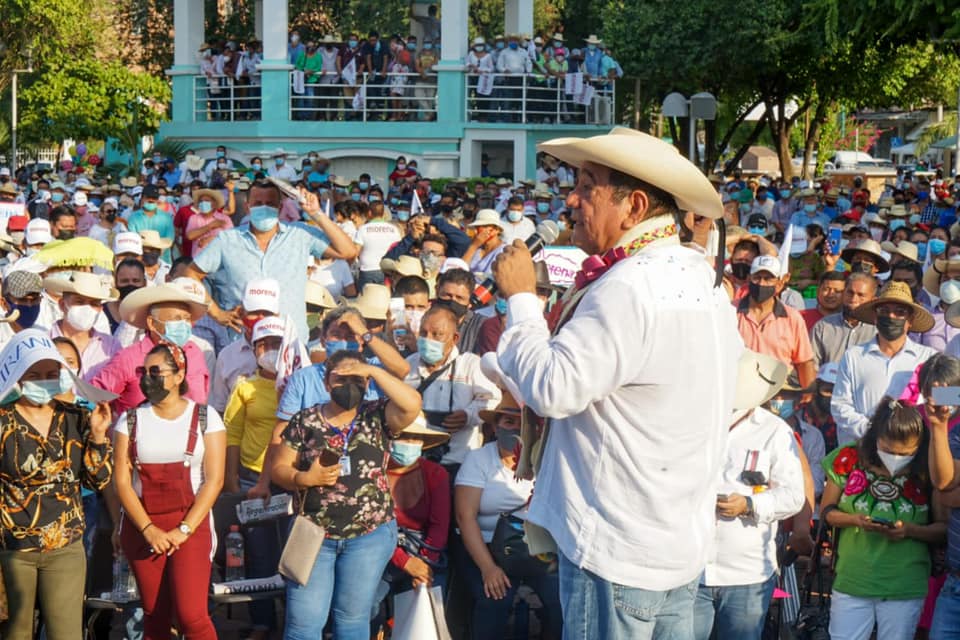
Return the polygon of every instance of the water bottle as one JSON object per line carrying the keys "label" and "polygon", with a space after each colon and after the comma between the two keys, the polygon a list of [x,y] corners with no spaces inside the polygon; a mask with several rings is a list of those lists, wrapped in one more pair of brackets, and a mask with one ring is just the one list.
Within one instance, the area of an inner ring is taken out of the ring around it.
{"label": "water bottle", "polygon": [[130,569],[129,564],[121,552],[114,560],[113,571],[113,584],[111,598],[114,602],[125,603],[139,598],[138,590],[134,573]]}
{"label": "water bottle", "polygon": [[230,533],[226,536],[225,579],[227,582],[245,579],[244,539],[240,531],[239,525],[234,524],[230,528]]}

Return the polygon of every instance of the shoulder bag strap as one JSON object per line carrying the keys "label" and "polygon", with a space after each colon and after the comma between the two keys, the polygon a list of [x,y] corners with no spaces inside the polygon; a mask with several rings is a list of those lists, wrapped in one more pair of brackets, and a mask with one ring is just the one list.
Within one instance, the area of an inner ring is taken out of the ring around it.
{"label": "shoulder bag strap", "polygon": [[137,445],[136,441],[138,420],[136,407],[132,407],[127,413],[126,418],[129,439],[128,454],[132,464],[135,468],[139,466],[137,455]]}
{"label": "shoulder bag strap", "polygon": [[453,360],[434,372],[430,374],[427,378],[423,379],[417,389],[418,393],[422,395],[425,390],[435,381],[449,368],[454,364],[455,360]]}
{"label": "shoulder bag strap", "polygon": [[[185,466],[189,466],[190,461],[194,455],[195,450],[199,437],[199,425],[201,410],[201,406],[195,403],[191,418],[191,423],[187,446],[184,454],[185,458]],[[204,422],[206,422],[206,414],[204,410],[203,415]]]}

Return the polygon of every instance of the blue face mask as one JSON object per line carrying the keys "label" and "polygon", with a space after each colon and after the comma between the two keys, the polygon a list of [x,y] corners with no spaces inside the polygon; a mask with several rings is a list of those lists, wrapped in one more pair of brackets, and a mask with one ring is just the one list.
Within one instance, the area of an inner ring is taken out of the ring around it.
{"label": "blue face mask", "polygon": [[517,50],[519,46],[518,43],[514,42],[510,42],[512,43],[509,43],[509,48],[512,50]]}
{"label": "blue face mask", "polygon": [[901,219],[894,219],[889,222],[889,228],[891,231],[895,231],[898,229],[905,227],[906,223]]}
{"label": "blue face mask", "polygon": [[202,201],[198,203],[198,210],[202,213],[208,213],[212,212],[213,207],[211,202],[206,201]]}
{"label": "blue face mask", "polygon": [[550,211],[550,203],[544,202],[538,202],[536,206],[538,213],[545,214]]}
{"label": "blue face mask", "polygon": [[397,212],[397,217],[399,221],[405,222],[409,220],[410,218],[410,213],[411,212],[402,210]]}
{"label": "blue face mask", "polygon": [[337,351],[345,350],[355,352],[359,352],[360,348],[358,343],[354,341],[338,340],[326,341],[325,348],[328,355],[335,353]]}
{"label": "blue face mask", "polygon": [[588,45],[588,50],[592,52],[595,52],[598,46],[590,44],[592,45]]}
{"label": "blue face mask", "polygon": [[815,204],[804,204],[804,211],[808,213],[813,213],[817,210],[817,205]]}
{"label": "blue face mask", "polygon": [[20,384],[21,395],[31,403],[39,406],[47,404],[52,400],[54,396],[62,393],[61,382],[59,378],[55,380],[48,380],[26,381]]}
{"label": "blue face mask", "polygon": [[363,194],[359,193],[353,193],[352,192],[351,197],[353,201],[360,201]]}
{"label": "blue face mask", "polygon": [[356,40],[350,40],[348,41],[348,45],[351,49],[357,47],[358,41]]}
{"label": "blue face mask", "polygon": [[766,228],[760,227],[749,227],[748,232],[755,235],[764,236],[766,233]]}
{"label": "blue face mask", "polygon": [[216,153],[216,157],[219,158],[224,158],[225,156],[225,152],[223,151],[217,151]]}
{"label": "blue face mask", "polygon": [[163,338],[168,341],[182,348],[188,341],[192,334],[192,328],[190,322],[183,320],[177,320],[164,322],[164,331]]}
{"label": "blue face mask", "polygon": [[263,232],[269,231],[277,226],[279,219],[279,214],[277,209],[268,205],[259,205],[251,208],[250,215],[250,224],[257,230]]}
{"label": "blue face mask", "polygon": [[512,210],[508,210],[507,217],[509,221],[515,223],[521,221],[523,218],[523,211]]}
{"label": "blue face mask", "polygon": [[282,158],[275,158],[275,165],[278,166],[278,167],[283,165],[284,163],[284,159]]}
{"label": "blue face mask", "polygon": [[918,242],[914,244],[916,244],[918,252],[918,258],[921,262],[926,259],[927,249],[927,242]]}
{"label": "blue face mask", "polygon": [[391,198],[390,200],[390,204],[394,206],[395,206],[399,205],[400,201],[398,198]]}
{"label": "blue face mask", "polygon": [[394,461],[401,466],[408,466],[414,463],[420,458],[422,451],[422,443],[392,441],[390,447],[390,454]]}
{"label": "blue face mask", "polygon": [[157,208],[157,203],[155,202],[144,202],[142,205],[143,210],[148,211],[155,211]]}
{"label": "blue face mask", "polygon": [[769,408],[771,412],[785,420],[791,417],[794,412],[794,401],[791,399],[773,399],[769,401]]}
{"label": "blue face mask", "polygon": [[370,195],[369,197],[368,195],[368,200],[370,203],[379,202],[381,201],[381,198],[375,195]]}
{"label": "blue face mask", "polygon": [[501,50],[504,48],[505,44],[502,42],[497,42],[496,45],[496,49]]}
{"label": "blue face mask", "polygon": [[30,305],[25,305],[9,303],[9,307],[11,312],[15,310],[20,313],[16,322],[21,328],[29,328],[34,325],[39,315],[40,309],[40,304]]}
{"label": "blue face mask", "polygon": [[495,308],[496,312],[500,315],[506,315],[508,308],[507,300],[503,298],[498,298],[495,304]]}
{"label": "blue face mask", "polygon": [[792,191],[790,190],[781,190],[780,192],[781,198],[786,199],[790,198]]}
{"label": "blue face mask", "polygon": [[940,256],[946,251],[947,247],[947,243],[943,240],[936,238],[932,238],[927,242],[927,247],[932,256]]}
{"label": "blue face mask", "polygon": [[60,192],[53,192],[51,195],[51,201],[54,202],[62,202],[64,199],[64,194]]}
{"label": "blue face mask", "polygon": [[365,181],[361,181],[359,182],[358,183],[358,187],[359,187],[361,191],[365,191],[370,187],[369,182]]}
{"label": "blue face mask", "polygon": [[417,345],[420,358],[426,365],[433,365],[443,361],[445,347],[444,343],[424,337],[419,337],[417,341]]}
{"label": "blue face mask", "polygon": [[252,170],[257,172],[261,170],[262,168],[262,164],[260,163],[253,163],[251,166]]}
{"label": "blue face mask", "polygon": [[425,50],[432,50],[433,46],[432,43],[424,43],[423,48]]}
{"label": "blue face mask", "polygon": [[411,51],[415,51],[416,49],[416,43],[414,43],[410,42],[412,43],[407,43],[407,49]]}

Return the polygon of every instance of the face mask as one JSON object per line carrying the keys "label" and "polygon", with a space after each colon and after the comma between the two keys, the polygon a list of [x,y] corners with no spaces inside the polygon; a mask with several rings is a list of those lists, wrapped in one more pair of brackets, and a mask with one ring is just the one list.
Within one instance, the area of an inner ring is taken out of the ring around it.
{"label": "face mask", "polygon": [[931,255],[938,256],[943,254],[946,250],[948,244],[943,240],[935,238],[929,240],[927,244],[927,249],[930,251]]}
{"label": "face mask", "polygon": [[330,389],[331,400],[345,410],[352,410],[357,408],[362,401],[365,393],[364,387],[356,383],[346,383]]}
{"label": "face mask", "polygon": [[170,394],[170,390],[165,388],[164,383],[164,378],[159,376],[154,377],[146,373],[139,381],[139,388],[148,401],[152,404],[156,404],[164,400]]}
{"label": "face mask", "polygon": [[262,163],[257,162],[252,164],[252,169],[255,171],[260,171],[262,167]]}
{"label": "face mask", "polygon": [[741,262],[739,263],[731,263],[731,272],[734,277],[739,280],[746,280],[749,275],[751,264],[749,263]]}
{"label": "face mask", "polygon": [[505,43],[501,42],[497,42],[496,45],[495,44],[497,50],[501,50],[504,49],[505,45]]}
{"label": "face mask", "polygon": [[808,213],[813,213],[817,210],[817,205],[815,204],[805,204],[804,207],[804,211]]}
{"label": "face mask", "polygon": [[29,328],[34,325],[39,315],[40,309],[40,304],[28,305],[12,304],[11,302],[10,306],[11,312],[15,310],[19,312],[19,316],[16,322],[21,328]]}
{"label": "face mask", "polygon": [[749,285],[749,294],[751,298],[755,303],[762,304],[774,296],[776,292],[776,286],[774,285],[763,286],[752,282]]}
{"label": "face mask", "polygon": [[50,198],[52,202],[58,203],[63,201],[64,199],[65,194],[59,192],[55,192],[51,194]]}
{"label": "face mask", "polygon": [[889,228],[891,231],[895,231],[898,229],[905,227],[905,222],[900,219],[894,219],[889,222]]}
{"label": "face mask", "polygon": [[144,202],[142,206],[143,210],[148,211],[155,211],[157,207],[157,203],[155,202]]}
{"label": "face mask", "polygon": [[49,380],[27,381],[20,384],[21,391],[21,395],[31,403],[40,406],[44,405],[50,402],[54,396],[61,393],[61,382],[58,376],[58,380]]}
{"label": "face mask", "polygon": [[453,299],[440,301],[443,305],[450,309],[456,316],[458,320],[462,319],[466,314],[469,309],[469,307],[454,300]]}
{"label": "face mask", "polygon": [[423,48],[425,50],[432,50],[433,46],[432,43],[424,43]]}
{"label": "face mask", "polygon": [[862,273],[872,275],[874,271],[874,266],[870,263],[866,261],[858,261],[851,264],[851,272]]}
{"label": "face mask", "polygon": [[764,236],[766,235],[766,227],[748,227],[748,232],[755,235]]}
{"label": "face mask", "polygon": [[396,168],[399,171],[403,171],[406,169],[406,165],[403,163],[397,163]]}
{"label": "face mask", "polygon": [[327,341],[325,346],[328,354],[332,354],[337,351],[344,350],[356,352],[360,351],[359,343],[353,341],[339,340]]}
{"label": "face mask", "polygon": [[430,339],[425,337],[419,337],[417,341],[417,345],[421,360],[428,365],[433,365],[442,361],[444,357],[445,344],[439,341]]}
{"label": "face mask", "polygon": [[410,211],[400,210],[397,213],[397,217],[399,221],[404,222],[408,221],[410,218]]}
{"label": "face mask", "polygon": [[752,209],[752,205],[748,203],[743,203],[739,205],[739,208],[741,213],[749,213]]}
{"label": "face mask", "polygon": [[829,414],[831,406],[832,396],[827,396],[819,394],[815,397],[814,401],[819,411],[823,414]]}
{"label": "face mask", "polygon": [[275,161],[275,165],[278,166],[278,167],[283,165],[284,161],[284,159],[282,158],[276,158]]}
{"label": "face mask", "polygon": [[150,267],[155,266],[159,263],[160,257],[160,253],[149,252],[145,252],[141,258],[145,266]]}
{"label": "face mask", "polygon": [[358,42],[357,40],[350,40],[349,39],[348,44],[350,48],[354,48],[357,46]]}
{"label": "face mask", "polygon": [[277,369],[277,363],[279,356],[279,351],[274,349],[265,352],[256,360],[259,367],[270,373],[276,373]]}
{"label": "face mask", "polygon": [[359,187],[361,191],[365,191],[370,187],[369,182],[363,181],[359,182],[358,183],[358,187]]}
{"label": "face mask", "polygon": [[198,209],[201,213],[206,214],[211,213],[213,208],[212,203],[205,201],[201,201],[198,205]]}
{"label": "face mask", "polygon": [[184,320],[177,320],[173,321],[168,321],[164,323],[164,331],[163,338],[168,341],[182,348],[188,341],[192,334],[192,328],[190,323]]}
{"label": "face mask", "polygon": [[225,152],[221,150],[217,150],[219,151],[216,151],[216,157],[219,158],[224,158],[225,156]]}
{"label": "face mask", "polygon": [[351,196],[352,200],[355,201],[359,202],[361,200],[362,194],[360,193],[352,193]]}
{"label": "face mask", "polygon": [[104,220],[111,224],[113,224],[116,220],[117,216],[116,212],[111,212],[104,215]]}
{"label": "face mask", "polygon": [[882,241],[883,235],[883,229],[870,227],[870,234],[873,239],[878,242]]}
{"label": "face mask", "polygon": [[154,164],[160,164],[161,160],[162,160],[161,156],[154,156],[153,159]]}
{"label": "face mask", "polygon": [[393,441],[390,447],[390,455],[397,464],[405,467],[411,465],[420,458],[422,451],[422,444],[420,443]]}
{"label": "face mask", "polygon": [[74,238],[76,233],[75,230],[60,230],[57,235],[57,240],[69,240]]}
{"label": "face mask", "polygon": [[791,399],[772,399],[769,403],[769,407],[770,411],[784,420],[788,419],[794,414],[794,401]]}
{"label": "face mask", "polygon": [[515,223],[521,221],[523,217],[523,211],[509,210],[507,216],[509,221]]}
{"label": "face mask", "polygon": [[899,339],[904,333],[906,319],[899,319],[886,316],[877,316],[876,323],[877,333],[883,338],[888,341],[893,341]]}
{"label": "face mask", "polygon": [[75,305],[68,308],[65,318],[68,324],[80,331],[89,331],[95,323],[99,313],[100,312],[89,305]]}
{"label": "face mask", "polygon": [[509,48],[512,50],[517,50],[519,46],[518,43],[514,42],[510,42],[512,43],[509,43]]}
{"label": "face mask", "polygon": [[510,452],[515,451],[520,443],[520,429],[510,429],[499,426],[495,428],[495,434],[498,447],[502,450]]}
{"label": "face mask", "polygon": [[473,49],[477,52],[483,52],[485,48],[483,45],[476,45]]}
{"label": "face mask", "polygon": [[914,244],[916,244],[918,251],[918,259],[923,262],[926,258],[927,249],[928,247],[926,242],[918,242]]}
{"label": "face mask", "polygon": [[550,203],[542,202],[538,202],[536,206],[537,212],[541,214],[545,214],[549,213],[550,209]]}
{"label": "face mask", "polygon": [[227,168],[227,166],[225,162],[218,162],[217,165],[217,169],[223,170]]}
{"label": "face mask", "polygon": [[416,49],[416,43],[407,43],[406,48],[411,51],[415,51]]}
{"label": "face mask", "polygon": [[121,301],[131,293],[139,289],[140,287],[133,285],[126,285],[117,288],[119,293],[119,298]]}
{"label": "face mask", "polygon": [[[73,391],[75,385],[73,377],[71,375],[71,371],[64,367],[61,367],[59,379],[60,393],[65,393],[69,391]],[[73,374],[79,377],[79,370],[74,370]]]}
{"label": "face mask", "polygon": [[781,198],[786,199],[787,199],[791,196],[792,192],[791,190],[781,190],[780,192]]}
{"label": "face mask", "polygon": [[879,458],[891,476],[895,476],[902,470],[909,466],[915,457],[915,455],[897,455],[882,451],[878,449],[877,452]]}
{"label": "face mask", "polygon": [[442,260],[440,256],[435,255],[431,253],[432,254],[424,254],[420,256],[422,266],[425,272],[430,273],[434,273],[439,269]]}
{"label": "face mask", "polygon": [[588,50],[592,52],[596,51],[596,45],[588,45]]}
{"label": "face mask", "polygon": [[371,203],[380,202],[382,199],[378,196],[374,195],[370,195],[369,197],[368,195],[368,201]]}
{"label": "face mask", "polygon": [[250,222],[256,230],[263,232],[269,231],[273,229],[277,226],[279,219],[277,209],[268,205],[260,205],[251,208],[250,213]]}
{"label": "face mask", "polygon": [[495,305],[495,311],[500,315],[506,315],[508,308],[507,300],[502,298],[497,298]]}

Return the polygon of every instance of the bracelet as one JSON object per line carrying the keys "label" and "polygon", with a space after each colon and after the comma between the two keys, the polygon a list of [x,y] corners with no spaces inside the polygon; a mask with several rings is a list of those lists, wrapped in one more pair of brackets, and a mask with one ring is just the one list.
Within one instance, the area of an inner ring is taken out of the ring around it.
{"label": "bracelet", "polygon": [[142,534],[150,527],[155,525],[152,521],[146,524],[141,530],[140,528],[140,533]]}

